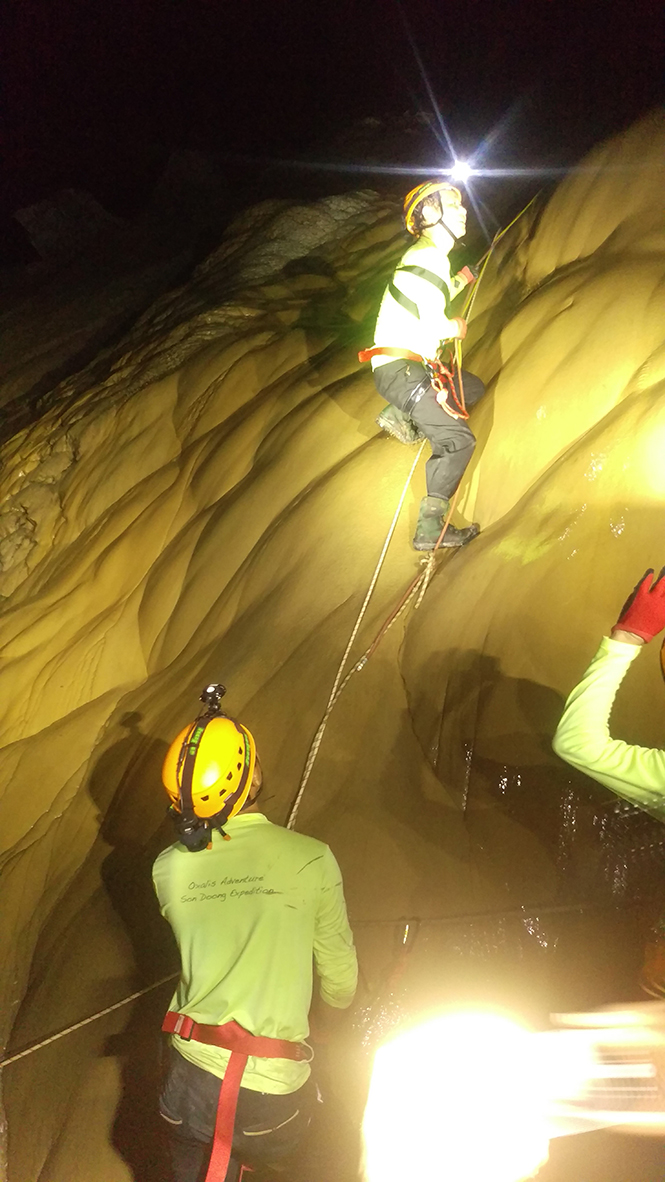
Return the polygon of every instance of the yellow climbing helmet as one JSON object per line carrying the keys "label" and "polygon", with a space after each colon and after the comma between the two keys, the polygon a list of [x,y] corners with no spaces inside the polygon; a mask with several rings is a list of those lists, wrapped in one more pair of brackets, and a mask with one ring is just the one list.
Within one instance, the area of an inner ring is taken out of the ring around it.
{"label": "yellow climbing helmet", "polygon": [[256,746],[252,735],[243,725],[220,710],[220,700],[226,689],[217,683],[206,687],[200,698],[208,708],[179,733],[169,748],[162,769],[162,780],[171,802],[172,811],[193,822],[195,817],[219,828],[240,811],[247,800],[251,785],[256,761]]}
{"label": "yellow climbing helmet", "polygon": [[404,199],[403,213],[405,228],[411,235],[418,236],[422,231],[422,227],[418,225],[417,211],[421,203],[428,197],[438,195],[442,210],[446,206],[460,205],[462,201],[461,191],[448,182],[439,180],[427,182],[411,190]]}

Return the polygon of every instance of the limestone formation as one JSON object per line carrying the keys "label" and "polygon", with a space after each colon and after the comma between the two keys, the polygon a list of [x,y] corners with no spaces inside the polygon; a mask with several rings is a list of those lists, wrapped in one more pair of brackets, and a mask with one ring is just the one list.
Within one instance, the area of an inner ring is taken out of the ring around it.
{"label": "limestone formation", "polygon": [[[21,1048],[164,976],[174,965],[149,896],[149,861],[171,838],[158,773],[166,744],[191,716],[202,684],[217,679],[228,685],[227,705],[255,732],[266,776],[266,812],[283,821],[414,455],[377,431],[380,402],[356,352],[368,343],[381,290],[404,245],[397,209],[370,191],[299,206],[269,201],[242,214],[186,285],[161,297],[102,362],[61,382],[42,417],[3,445],[0,481],[2,895],[0,988],[3,1042]],[[657,113],[591,154],[548,200],[538,199],[498,242],[477,292],[464,359],[489,385],[488,397],[472,414],[478,448],[459,495],[460,521],[480,520],[482,536],[462,552],[442,557],[420,608],[401,617],[365,668],[354,675],[331,717],[298,817],[298,826],[332,844],[342,866],[366,978],[374,984],[392,955],[393,924],[403,915],[431,918],[556,904],[566,881],[598,898],[615,898],[627,846],[611,842],[614,807],[607,794],[562,767],[548,745],[563,700],[643,569],[665,562],[660,540],[665,484],[665,232],[662,215],[665,120]],[[126,1063],[155,1052],[140,1030],[156,1028],[169,986],[133,1021],[124,1009],[3,1070],[12,1182],[130,1182],[130,1156],[112,1127]],[[353,655],[361,654],[420,565],[409,544],[424,483],[422,457]],[[632,741],[661,743],[664,694],[655,647],[633,669],[618,705],[617,724]],[[582,858],[577,832],[591,849],[595,816],[604,817],[605,851],[595,872]]]}

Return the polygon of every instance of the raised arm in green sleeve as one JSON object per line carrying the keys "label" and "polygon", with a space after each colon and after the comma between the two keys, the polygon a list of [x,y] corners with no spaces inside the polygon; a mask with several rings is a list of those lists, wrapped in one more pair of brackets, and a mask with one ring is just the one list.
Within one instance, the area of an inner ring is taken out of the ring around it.
{"label": "raised arm in green sleeve", "polygon": [[560,757],[621,797],[641,807],[665,821],[665,750],[632,745],[612,738],[609,729],[609,719],[616,693],[630,665],[641,649],[605,637],[582,679],[569,696],[553,740],[553,748]]}
{"label": "raised arm in green sleeve", "polygon": [[314,957],[321,984],[321,998],[326,1004],[339,1009],[348,1007],[352,1002],[357,986],[357,960],[352,934],[348,920],[340,869],[331,851],[327,849],[321,865],[322,881],[321,897],[316,919],[314,941]]}

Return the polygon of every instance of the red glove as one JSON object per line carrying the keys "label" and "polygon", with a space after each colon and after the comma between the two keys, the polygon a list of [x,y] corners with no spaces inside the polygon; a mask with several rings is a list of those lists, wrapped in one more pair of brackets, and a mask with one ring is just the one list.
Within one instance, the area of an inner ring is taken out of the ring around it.
{"label": "red glove", "polygon": [[465,279],[466,283],[469,285],[475,282],[478,276],[478,272],[476,268],[472,268],[469,266],[464,266],[458,274]]}
{"label": "red glove", "polygon": [[637,635],[647,642],[665,627],[665,568],[662,569],[658,577],[652,584],[653,568],[649,568],[625,604],[615,627]]}

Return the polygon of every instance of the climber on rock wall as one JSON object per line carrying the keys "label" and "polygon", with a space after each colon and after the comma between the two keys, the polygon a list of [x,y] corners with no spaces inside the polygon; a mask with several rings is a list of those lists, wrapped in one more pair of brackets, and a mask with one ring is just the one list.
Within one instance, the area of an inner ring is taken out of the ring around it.
{"label": "climber on rock wall", "polygon": [[[383,296],[376,325],[374,347],[358,355],[361,360],[371,360],[375,383],[381,396],[390,404],[376,420],[382,428],[405,444],[426,436],[433,450],[426,466],[427,496],[422,500],[413,545],[416,550],[434,550],[452,497],[473,454],[476,440],[467,424],[465,407],[473,406],[486,391],[481,379],[462,370],[463,400],[461,396],[459,374],[439,369],[438,353],[443,342],[465,338],[467,327],[463,317],[448,317],[448,303],[478,276],[476,270],[466,267],[452,278],[448,254],[466,230],[466,212],[459,190],[447,182],[432,181],[415,188],[404,200],[405,229],[416,239],[402,257]],[[478,524],[460,530],[449,525],[440,545],[447,547],[462,547],[479,533]]]}
{"label": "climber on rock wall", "polygon": [[182,974],[163,1027],[171,1036],[169,1068],[160,1101],[160,1112],[168,1127],[171,1158],[176,1182],[198,1182],[205,1165],[209,1182],[235,1182],[242,1163],[269,1163],[294,1150],[309,1124],[315,1090],[310,1074],[311,1049],[307,1044],[315,962],[319,983],[315,1019],[324,1031],[334,1029],[340,1011],[351,1005],[357,983],[357,962],[345,905],[340,870],[332,853],[324,843],[273,824],[257,809],[263,779],[252,734],[240,723],[220,711],[223,686],[212,685],[201,695],[208,709],[178,735],[167,753],[162,774],[180,839],[156,858],[152,877],[161,909],[174,932],[181,953]]}
{"label": "climber on rock wall", "polygon": [[[581,680],[569,696],[553,739],[553,748],[559,756],[626,800],[665,820],[665,750],[632,745],[610,738],[609,717],[618,688],[640,649],[665,627],[665,567],[652,582],[653,568],[647,571],[630,596],[609,636],[604,637],[596,654]],[[642,986],[648,991],[662,997],[665,993],[665,917],[660,922],[654,939],[647,947]],[[661,648],[661,661],[665,677],[665,654]]]}

